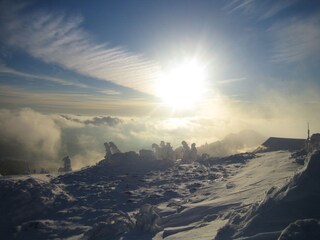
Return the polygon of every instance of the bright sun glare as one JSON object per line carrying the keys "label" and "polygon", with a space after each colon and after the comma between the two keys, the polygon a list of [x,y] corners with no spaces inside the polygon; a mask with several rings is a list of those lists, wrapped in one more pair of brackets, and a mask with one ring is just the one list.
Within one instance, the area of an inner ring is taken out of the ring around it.
{"label": "bright sun glare", "polygon": [[162,99],[164,103],[170,106],[175,109],[185,109],[194,107],[194,105],[202,99],[204,93],[205,87],[205,67],[198,62],[194,60],[190,60],[182,63],[181,64],[165,73],[159,80],[157,87],[158,94]]}

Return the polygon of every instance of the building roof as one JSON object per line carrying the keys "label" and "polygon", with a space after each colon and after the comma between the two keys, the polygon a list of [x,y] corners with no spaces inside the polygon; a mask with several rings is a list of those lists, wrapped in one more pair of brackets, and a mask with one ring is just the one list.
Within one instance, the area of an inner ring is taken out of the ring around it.
{"label": "building roof", "polygon": [[271,137],[269,139],[265,141],[262,145],[263,148],[266,148],[266,151],[272,151],[285,150],[294,151],[299,150],[305,147],[306,140],[304,139],[285,138]]}

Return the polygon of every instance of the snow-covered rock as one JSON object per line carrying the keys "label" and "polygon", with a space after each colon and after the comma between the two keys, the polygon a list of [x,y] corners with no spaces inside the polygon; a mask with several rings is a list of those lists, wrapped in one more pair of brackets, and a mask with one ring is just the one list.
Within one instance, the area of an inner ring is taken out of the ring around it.
{"label": "snow-covered rock", "polygon": [[158,224],[160,220],[160,217],[155,207],[149,204],[145,204],[140,208],[139,212],[136,217],[136,225],[137,229],[147,232],[155,233],[162,229],[161,228]]}
{"label": "snow-covered rock", "polygon": [[84,231],[88,230],[88,227],[75,224],[69,221],[57,220],[42,219],[40,220],[34,220],[25,222],[17,227],[16,233],[14,235],[14,239],[19,239],[23,240],[30,239],[30,240],[37,239],[62,239],[66,238],[71,235],[74,236],[78,236],[75,238],[80,238],[80,237]]}
{"label": "snow-covered rock", "polygon": [[112,214],[111,215],[106,221],[102,222],[96,223],[93,228],[88,231],[84,234],[83,240],[96,239],[94,240],[114,239],[118,239],[119,236],[129,231],[134,227],[134,223],[130,217],[129,216],[129,215],[123,212],[119,211],[118,213]]}

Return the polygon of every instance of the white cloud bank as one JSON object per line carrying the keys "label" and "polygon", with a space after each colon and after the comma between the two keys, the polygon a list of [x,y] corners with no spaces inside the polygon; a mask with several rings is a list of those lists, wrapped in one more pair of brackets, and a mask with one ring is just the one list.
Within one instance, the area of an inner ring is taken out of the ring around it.
{"label": "white cloud bank", "polygon": [[20,160],[27,158],[34,158],[53,159],[56,157],[59,150],[61,138],[61,132],[59,127],[51,117],[34,111],[30,109],[23,109],[19,111],[12,111],[4,109],[0,109],[0,133],[1,137],[0,141],[1,157],[21,158]]}
{"label": "white cloud bank", "polygon": [[[134,118],[102,116],[88,116],[49,114],[40,113],[31,109],[11,110],[4,109],[0,110],[0,159],[13,159],[20,160],[29,159],[36,162],[48,161],[57,168],[62,164],[61,160],[63,156],[69,155],[73,162],[73,167],[78,168],[95,163],[104,157],[104,141],[114,141],[122,151],[145,149],[151,149],[151,143],[158,143],[162,140],[171,143],[174,148],[179,147],[183,139],[190,143],[196,142],[197,146],[223,139],[226,135],[246,129],[251,129],[259,132],[265,136],[294,137],[304,138],[306,134],[306,123],[310,121],[312,133],[320,131],[319,118],[319,97],[315,96],[308,99],[315,102],[304,102],[302,98],[298,96],[291,98],[285,98],[269,91],[270,99],[264,103],[250,104],[245,104],[226,99],[222,99],[219,103],[220,107],[216,116],[203,117],[156,118],[146,117]],[[224,152],[233,152],[227,146]],[[309,92],[308,96],[312,96],[313,92]]]}
{"label": "white cloud bank", "polygon": [[180,146],[182,140],[186,140],[190,143],[195,142],[199,145],[207,142],[211,142],[223,137],[227,134],[226,129],[230,131],[236,129],[233,122],[224,122],[216,119],[180,118],[157,119],[145,117],[133,119],[131,118],[121,118],[106,116],[83,116],[73,115],[45,114],[37,112],[29,108],[18,110],[10,110],[4,109],[0,110],[0,122],[1,124],[0,133],[2,137],[0,141],[0,159],[13,159],[23,161],[26,159],[43,164],[58,167],[62,164],[61,160],[63,156],[69,155],[73,162],[73,166],[76,168],[92,164],[102,159],[104,155],[104,148],[103,143],[106,141],[114,141],[122,151],[127,151],[132,150],[137,151],[142,148],[151,149],[151,144],[155,142],[158,143],[162,140],[172,143],[175,148]]}

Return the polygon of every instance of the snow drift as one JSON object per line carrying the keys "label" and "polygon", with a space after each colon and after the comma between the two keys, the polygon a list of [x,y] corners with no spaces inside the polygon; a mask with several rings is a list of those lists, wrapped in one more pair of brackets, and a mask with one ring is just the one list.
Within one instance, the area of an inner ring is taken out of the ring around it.
{"label": "snow drift", "polygon": [[157,161],[146,158],[141,158],[134,152],[120,154],[109,160],[103,160],[96,165],[55,177],[48,175],[0,177],[1,202],[0,209],[4,214],[0,216],[0,222],[3,227],[0,232],[1,239],[87,239],[136,239],[175,240],[190,239],[211,240],[216,236],[218,229],[222,227],[215,239],[275,239],[288,240],[292,236],[316,236],[318,227],[319,211],[317,204],[320,199],[319,152],[315,152],[309,159],[307,165],[289,181],[294,171],[302,167],[292,160],[288,151],[239,154],[223,158],[210,158],[190,164],[183,164],[176,162]]}
{"label": "snow drift", "polygon": [[13,180],[2,180],[0,186],[0,210],[1,214],[0,221],[1,230],[0,235],[9,234],[17,230],[12,227],[37,217],[37,218],[51,214],[58,209],[74,202],[74,199],[55,184],[50,183],[37,178],[27,178],[29,179]]}
{"label": "snow drift", "polygon": [[[311,154],[304,169],[297,173],[292,179],[279,189],[273,187],[268,191],[264,200],[258,204],[251,206],[245,214],[238,212],[234,212],[228,224],[221,229],[216,236],[215,240],[236,239],[298,239],[290,236],[289,232],[299,231],[293,235],[299,236],[303,236],[304,228],[308,225],[309,229],[313,229],[311,233],[313,238],[298,238],[301,239],[320,239],[320,230],[319,225],[316,219],[320,219],[320,149]],[[316,238],[314,238],[314,234],[317,234]]]}

